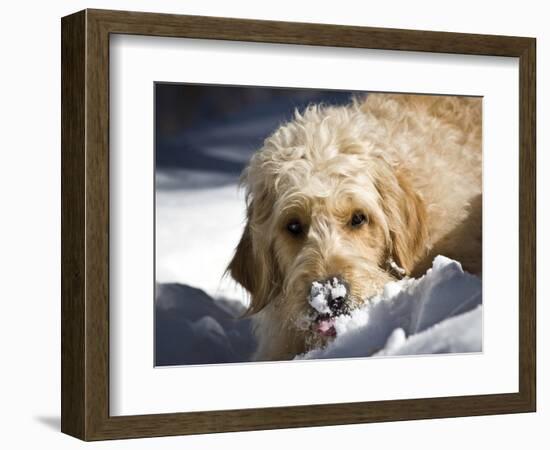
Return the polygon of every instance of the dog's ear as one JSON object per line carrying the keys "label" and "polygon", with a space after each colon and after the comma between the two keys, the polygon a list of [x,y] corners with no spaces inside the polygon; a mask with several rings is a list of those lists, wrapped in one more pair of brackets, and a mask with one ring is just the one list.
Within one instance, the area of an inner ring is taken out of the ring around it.
{"label": "dog's ear", "polygon": [[275,278],[277,272],[271,250],[269,240],[264,237],[263,239],[258,239],[254,242],[251,228],[252,214],[250,209],[248,216],[248,220],[232,260],[228,266],[227,272],[250,293],[250,305],[245,315],[250,315],[260,311],[266,306],[274,295],[278,283]]}
{"label": "dog's ear", "polygon": [[255,290],[255,280],[253,275],[254,265],[254,254],[252,246],[252,240],[249,222],[247,222],[239,243],[236,248],[234,256],[227,269],[231,276],[248,291],[253,294]]}
{"label": "dog's ear", "polygon": [[423,257],[427,250],[428,242],[428,234],[426,208],[423,200],[414,190],[411,184],[407,173],[397,168],[393,168],[380,179],[377,185],[388,222],[389,240],[388,255],[409,275],[413,272],[415,264]]}

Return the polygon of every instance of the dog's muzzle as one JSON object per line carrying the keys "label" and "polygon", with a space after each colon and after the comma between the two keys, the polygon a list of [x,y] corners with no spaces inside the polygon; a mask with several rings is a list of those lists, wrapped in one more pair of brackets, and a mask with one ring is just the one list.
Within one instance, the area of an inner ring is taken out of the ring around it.
{"label": "dog's muzzle", "polygon": [[334,327],[334,318],[340,315],[349,313],[349,307],[347,301],[349,289],[346,282],[338,277],[330,277],[329,279],[318,281],[314,281],[311,286],[309,298],[309,304],[318,314],[313,327],[315,331],[324,336],[332,336],[336,335],[336,331]]}

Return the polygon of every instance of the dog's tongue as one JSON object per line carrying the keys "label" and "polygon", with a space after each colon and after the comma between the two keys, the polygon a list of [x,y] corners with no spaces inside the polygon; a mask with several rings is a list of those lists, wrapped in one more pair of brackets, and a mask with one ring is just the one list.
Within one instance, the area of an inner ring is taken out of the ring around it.
{"label": "dog's tongue", "polygon": [[322,319],[316,322],[316,326],[315,328],[318,333],[324,336],[334,336],[336,335],[336,331],[334,327],[335,322],[333,318],[328,318],[326,319]]}

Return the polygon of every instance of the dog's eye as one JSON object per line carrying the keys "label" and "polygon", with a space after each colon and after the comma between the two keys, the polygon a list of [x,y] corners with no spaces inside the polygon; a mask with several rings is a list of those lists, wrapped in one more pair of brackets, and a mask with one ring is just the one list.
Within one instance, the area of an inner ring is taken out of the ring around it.
{"label": "dog's eye", "polygon": [[350,225],[354,228],[357,228],[361,226],[367,222],[367,220],[366,216],[362,213],[354,213],[351,219]]}
{"label": "dog's eye", "polygon": [[298,235],[302,233],[303,230],[302,225],[299,221],[295,220],[291,220],[287,225],[287,229],[290,233],[294,235]]}

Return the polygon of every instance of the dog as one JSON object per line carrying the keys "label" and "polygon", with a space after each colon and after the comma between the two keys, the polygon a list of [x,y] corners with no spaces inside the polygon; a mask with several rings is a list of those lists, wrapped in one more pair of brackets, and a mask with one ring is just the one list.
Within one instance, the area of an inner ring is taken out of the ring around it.
{"label": "dog", "polygon": [[343,106],[311,105],[275,131],[252,157],[242,176],[246,192],[247,213],[246,224],[227,272],[250,293],[249,315],[253,315],[258,344],[254,360],[285,360],[326,344],[334,337],[334,317],[348,313],[380,292],[386,283],[406,276],[417,277],[425,273],[436,255],[441,254],[459,261],[466,271],[480,275],[482,266],[482,127],[482,103],[480,98],[469,97],[370,93]]}

